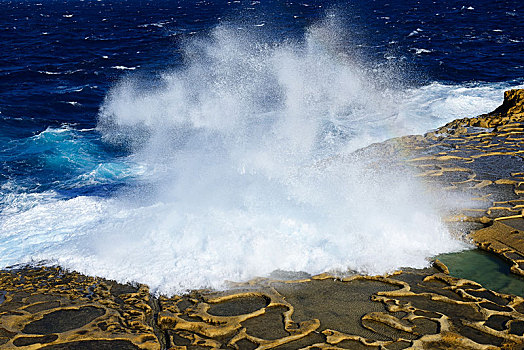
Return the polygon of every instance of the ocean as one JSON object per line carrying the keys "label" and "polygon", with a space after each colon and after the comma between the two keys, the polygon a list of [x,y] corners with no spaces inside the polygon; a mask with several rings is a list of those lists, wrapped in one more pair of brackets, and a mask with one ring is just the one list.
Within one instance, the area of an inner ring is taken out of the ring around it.
{"label": "ocean", "polygon": [[129,282],[147,283],[157,293],[173,294],[196,288],[224,288],[228,281],[241,281],[279,271],[384,273],[402,267],[425,267],[432,256],[468,249],[469,245],[446,230],[439,208],[454,199],[433,198],[411,173],[387,168],[369,172],[370,157],[349,156],[356,150],[393,137],[427,132],[452,120],[489,112],[502,103],[504,90],[524,86],[524,3],[520,1],[223,1],[1,0],[0,11],[0,268],[26,263],[56,264],[88,274]]}

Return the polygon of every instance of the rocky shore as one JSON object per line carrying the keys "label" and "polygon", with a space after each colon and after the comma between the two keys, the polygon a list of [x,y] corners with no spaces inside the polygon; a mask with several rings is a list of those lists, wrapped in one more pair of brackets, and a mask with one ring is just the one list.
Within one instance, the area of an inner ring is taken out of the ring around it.
{"label": "rocky shore", "polygon": [[509,262],[513,273],[524,276],[524,221],[522,217],[524,213],[524,89],[505,91],[503,104],[493,112],[473,118],[456,120],[433,132],[420,137],[408,137],[419,156],[407,160],[421,171],[421,175],[429,181],[440,181],[447,190],[464,193],[470,197],[472,202],[480,204],[473,208],[465,209],[447,218],[449,222],[455,222],[464,227],[469,223],[469,228],[474,229],[470,236],[479,248],[495,253]]}
{"label": "rocky shore", "polygon": [[[488,290],[476,282],[450,276],[447,266],[436,260],[431,268],[418,270],[410,269],[383,276],[352,276],[340,278],[326,274],[289,280],[260,279],[236,285],[224,292],[201,290],[185,295],[169,297],[153,297],[146,285],[126,285],[53,267],[25,267],[0,271],[0,349],[209,349],[213,348],[260,349],[524,349],[524,297]],[[500,256],[510,264],[512,273],[524,275],[524,90],[506,91],[503,105],[491,113],[474,118],[456,120],[435,131],[424,135],[406,136],[368,147],[367,152],[403,154],[402,166],[414,168],[427,183],[470,198],[473,207],[450,213],[447,219],[451,230],[468,235],[480,248]]]}

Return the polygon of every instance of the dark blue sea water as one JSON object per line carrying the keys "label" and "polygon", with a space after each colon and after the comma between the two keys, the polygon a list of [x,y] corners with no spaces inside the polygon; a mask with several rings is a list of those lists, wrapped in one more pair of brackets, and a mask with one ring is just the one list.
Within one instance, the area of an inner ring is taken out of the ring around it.
{"label": "dark blue sea water", "polygon": [[[224,280],[240,280],[282,269],[314,273],[336,268],[378,273],[402,266],[424,266],[427,257],[463,248],[440,226],[434,203],[420,200],[403,175],[362,174],[361,164],[339,164],[320,171],[311,165],[391,137],[424,132],[453,119],[488,112],[501,103],[504,90],[524,84],[524,3],[520,1],[197,1],[112,1],[0,0],[0,267],[40,260],[111,278],[141,281],[167,293],[203,286],[221,287]],[[388,247],[377,253],[377,244]],[[431,226],[422,235],[420,227]]]}

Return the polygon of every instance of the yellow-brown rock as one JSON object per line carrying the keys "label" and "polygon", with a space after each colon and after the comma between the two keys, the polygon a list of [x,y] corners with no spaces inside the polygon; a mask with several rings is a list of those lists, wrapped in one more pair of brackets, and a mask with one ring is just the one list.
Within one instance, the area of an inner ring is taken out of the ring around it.
{"label": "yellow-brown rock", "polygon": [[[518,349],[524,342],[524,298],[493,292],[472,281],[452,277],[435,269],[411,270],[384,276],[352,276],[341,279],[327,274],[291,281],[261,279],[236,285],[231,290],[222,292],[196,291],[188,295],[153,298],[144,286],[135,287],[67,272],[54,268],[28,268],[2,273],[0,283],[0,340],[2,349],[218,349],[506,349]],[[132,308],[139,301],[151,308]],[[436,263],[441,270],[447,270],[442,263]]]}
{"label": "yellow-brown rock", "polygon": [[[505,92],[503,104],[491,113],[481,115],[474,118],[470,118],[458,119],[451,122],[439,129],[439,133],[463,134],[465,131],[464,127],[471,127],[492,128],[501,126],[515,122],[524,122],[524,89],[513,89]],[[521,130],[520,126],[518,130]]]}
{"label": "yellow-brown rock", "polygon": [[138,286],[124,285],[98,278],[82,275],[75,272],[67,272],[55,267],[42,267],[38,268],[25,268],[6,271],[0,271],[0,349],[152,349],[161,349],[161,344],[155,332],[156,325],[153,319],[154,303],[146,286]]}
{"label": "yellow-brown rock", "polygon": [[493,117],[506,118],[504,117],[520,118],[524,117],[524,89],[512,89],[514,90],[509,90],[504,93],[504,100],[503,104],[494,111],[488,114],[489,116]]}
{"label": "yellow-brown rock", "polygon": [[524,277],[524,219],[520,214],[519,216],[505,217],[499,218],[494,221],[493,225],[477,231],[472,234],[472,237],[479,246],[484,249],[497,254],[511,263],[511,271]]}

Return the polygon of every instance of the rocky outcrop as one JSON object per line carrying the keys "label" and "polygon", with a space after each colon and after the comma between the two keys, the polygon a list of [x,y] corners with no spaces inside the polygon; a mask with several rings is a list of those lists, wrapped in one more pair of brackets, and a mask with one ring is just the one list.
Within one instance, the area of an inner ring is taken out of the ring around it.
{"label": "rocky outcrop", "polygon": [[155,298],[150,296],[145,286],[124,285],[54,268],[28,268],[0,273],[0,288],[5,298],[0,301],[0,340],[2,349],[218,349],[502,349],[521,349],[524,342],[524,298],[490,291],[475,282],[448,276],[444,264],[436,263],[439,269],[409,270],[384,276],[353,276],[342,278],[324,274],[300,280],[286,281],[260,279],[237,285],[227,292],[197,291],[187,295]]}
{"label": "rocky outcrop", "polygon": [[157,336],[156,325],[153,320],[154,304],[147,287],[142,285],[134,286],[120,284],[99,278],[87,276],[74,272],[67,272],[55,267],[43,267],[39,268],[24,268],[0,272],[0,349],[156,349],[160,349],[162,343]]}
{"label": "rocky outcrop", "polygon": [[520,215],[509,217],[503,217],[496,219],[492,225],[486,228],[473,232],[472,237],[477,244],[483,249],[494,253],[498,255],[509,262],[511,266],[511,272],[520,275],[524,277],[524,218]]}
{"label": "rocky outcrop", "polygon": [[[388,276],[354,276],[341,279],[325,274],[298,281],[280,281],[262,280],[236,286],[244,290],[221,293],[198,293],[188,296],[161,300],[163,311],[159,319],[169,338],[169,343],[174,347],[182,345],[188,347],[203,344],[212,347],[247,349],[418,349],[517,349],[524,340],[521,328],[524,324],[524,298],[500,294],[487,290],[474,282],[451,277],[434,269],[402,271]],[[253,309],[249,301],[256,298],[267,302]]]}
{"label": "rocky outcrop", "polygon": [[477,117],[460,119],[454,120],[438,130],[438,133],[449,133],[453,134],[466,132],[466,127],[495,128],[509,124],[524,122],[524,89],[513,89],[505,92],[503,104],[490,113],[481,115]]}
{"label": "rocky outcrop", "polygon": [[512,89],[514,90],[509,90],[504,93],[504,101],[502,105],[492,112],[487,115],[492,118],[501,118],[503,119],[507,117],[512,118],[520,118],[520,122],[524,116],[524,89]]}
{"label": "rocky outcrop", "polygon": [[524,227],[516,228],[509,225],[521,221],[524,208],[524,89],[505,91],[503,104],[493,112],[476,117],[456,120],[437,130],[422,137],[408,137],[408,141],[400,142],[404,148],[409,149],[412,155],[406,161],[419,170],[419,176],[430,182],[437,182],[441,188],[462,193],[469,196],[474,207],[463,209],[449,216],[448,221],[456,223],[456,227],[466,231],[471,230],[470,236],[479,247],[496,254],[510,262],[512,272],[524,275]]}
{"label": "rocky outcrop", "polygon": [[494,111],[474,118],[458,119],[435,131],[422,136],[407,136],[396,141],[397,146],[410,154],[406,161],[418,170],[419,176],[429,183],[437,183],[437,187],[468,197],[471,208],[463,208],[456,212],[450,212],[447,220],[452,228],[468,234],[478,247],[495,254],[510,263],[512,272],[524,276],[524,226],[515,223],[524,222],[522,216],[524,208],[524,89],[505,91],[503,104]]}

